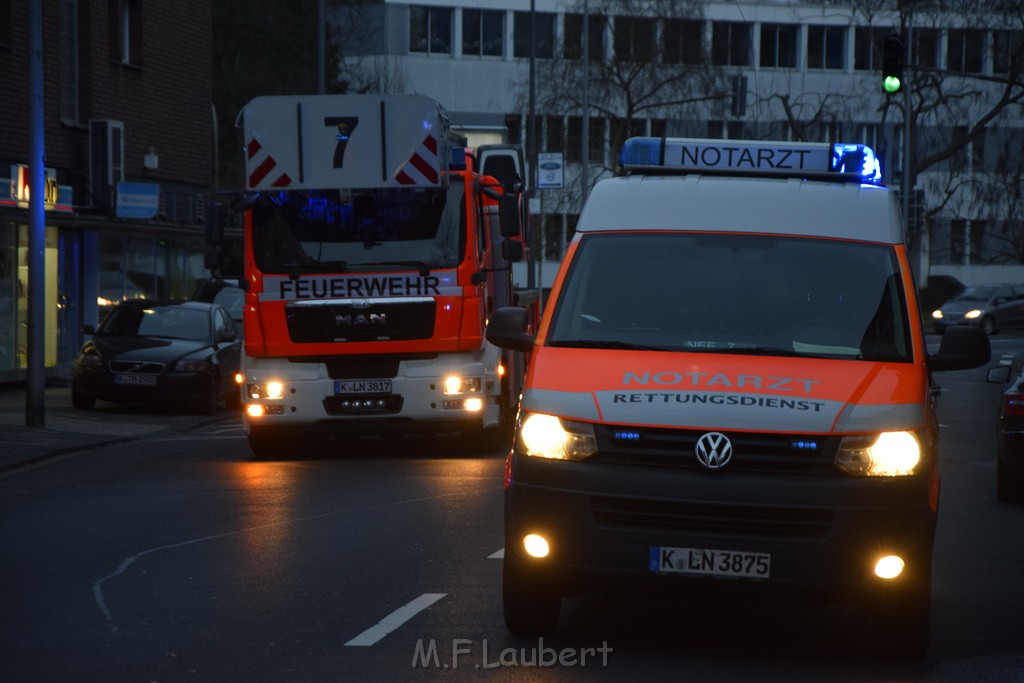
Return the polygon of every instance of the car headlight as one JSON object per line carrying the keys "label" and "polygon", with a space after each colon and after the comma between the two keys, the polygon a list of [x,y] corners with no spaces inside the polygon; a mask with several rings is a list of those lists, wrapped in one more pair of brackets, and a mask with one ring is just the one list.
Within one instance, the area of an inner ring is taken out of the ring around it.
{"label": "car headlight", "polygon": [[517,432],[517,439],[520,450],[530,456],[561,460],[581,460],[596,453],[596,440],[592,424],[566,420],[551,415],[523,412]]}
{"label": "car headlight", "polygon": [[445,377],[443,384],[443,391],[445,395],[453,395],[474,392],[479,392],[481,387],[481,381],[479,377],[464,377],[456,375]]}
{"label": "car headlight", "polygon": [[933,319],[941,319],[945,316],[943,316],[943,312],[940,310],[934,310],[931,315]]}
{"label": "car headlight", "polygon": [[977,318],[982,315],[982,311],[978,309],[972,309],[964,314],[964,317],[968,319],[973,319]]}
{"label": "car headlight", "polygon": [[208,359],[183,359],[176,362],[174,368],[175,372],[182,372],[199,373],[208,371],[211,367],[211,365]]}
{"label": "car headlight", "polygon": [[836,466],[843,471],[853,475],[868,476],[905,476],[913,474],[922,460],[920,443],[912,432],[900,432],[884,432],[880,434],[844,438],[835,459]]}
{"label": "car headlight", "polygon": [[78,357],[78,362],[81,367],[93,369],[102,367],[102,361],[100,357],[96,355],[84,353]]}

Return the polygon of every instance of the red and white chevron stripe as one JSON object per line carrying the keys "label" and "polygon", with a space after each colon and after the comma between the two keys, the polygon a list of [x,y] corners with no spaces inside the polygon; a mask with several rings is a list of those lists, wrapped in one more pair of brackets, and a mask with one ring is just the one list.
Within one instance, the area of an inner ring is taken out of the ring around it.
{"label": "red and white chevron stripe", "polygon": [[432,135],[428,135],[413,152],[409,159],[391,179],[391,184],[406,185],[436,185],[438,181],[438,150],[437,141]]}
{"label": "red and white chevron stripe", "polygon": [[[278,163],[265,151],[257,140],[253,137],[247,145],[247,169],[251,169],[248,176],[248,188],[255,188],[268,177],[273,177]],[[285,187],[290,186],[292,181],[288,174],[282,171],[276,171],[278,176],[270,183],[270,187]]]}

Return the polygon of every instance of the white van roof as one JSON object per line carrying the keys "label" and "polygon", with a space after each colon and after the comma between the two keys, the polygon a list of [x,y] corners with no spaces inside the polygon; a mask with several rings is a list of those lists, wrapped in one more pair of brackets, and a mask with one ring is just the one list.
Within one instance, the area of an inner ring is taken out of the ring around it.
{"label": "white van roof", "polygon": [[900,211],[894,195],[884,187],[858,184],[796,179],[687,175],[637,175],[602,180],[591,191],[576,228],[578,232],[633,230],[706,231],[766,233],[851,239],[890,244],[903,243],[905,238]]}

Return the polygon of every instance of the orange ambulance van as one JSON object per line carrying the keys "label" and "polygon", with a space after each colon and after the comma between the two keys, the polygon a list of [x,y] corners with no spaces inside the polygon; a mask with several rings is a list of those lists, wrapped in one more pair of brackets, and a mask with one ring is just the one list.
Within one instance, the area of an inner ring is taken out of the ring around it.
{"label": "orange ambulance van", "polygon": [[499,346],[531,352],[514,441],[506,466],[503,601],[506,626],[517,635],[542,635],[557,629],[561,599],[591,588],[716,591],[735,596],[805,595],[860,604],[877,616],[881,641],[909,654],[927,650],[933,541],[939,498],[935,372],[977,367],[989,362],[989,340],[975,327],[951,327],[934,355],[928,352],[900,211],[893,193],[881,185],[875,154],[864,145],[637,138],[626,141],[619,160],[625,175],[599,182],[587,200],[535,337],[525,332],[525,310],[507,307],[494,312],[486,336]]}

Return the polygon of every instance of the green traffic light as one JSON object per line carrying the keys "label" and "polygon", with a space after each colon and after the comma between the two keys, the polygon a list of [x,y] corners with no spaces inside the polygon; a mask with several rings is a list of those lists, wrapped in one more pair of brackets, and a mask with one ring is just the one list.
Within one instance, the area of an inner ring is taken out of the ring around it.
{"label": "green traffic light", "polygon": [[899,92],[902,86],[901,79],[897,76],[890,75],[885,77],[882,84],[884,92],[888,94],[894,94]]}

